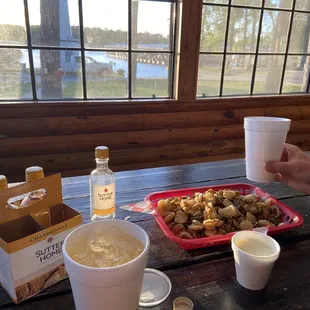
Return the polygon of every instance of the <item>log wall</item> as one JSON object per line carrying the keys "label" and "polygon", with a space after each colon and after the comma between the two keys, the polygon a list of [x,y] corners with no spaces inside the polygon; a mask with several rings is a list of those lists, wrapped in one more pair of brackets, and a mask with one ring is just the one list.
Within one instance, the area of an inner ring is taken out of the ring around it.
{"label": "log wall", "polygon": [[59,172],[64,176],[87,174],[94,168],[94,148],[98,145],[107,145],[111,148],[110,163],[114,171],[228,159],[244,157],[244,141],[243,120],[244,116],[277,116],[292,118],[292,125],[288,138],[288,142],[296,144],[306,151],[310,151],[310,97],[306,95],[284,96],[198,100],[193,102],[167,101],[137,102],[113,102],[108,103],[96,102],[30,103],[20,104],[0,104],[0,174],[6,174],[11,182],[23,180],[25,168],[31,165],[43,166],[47,174]]}

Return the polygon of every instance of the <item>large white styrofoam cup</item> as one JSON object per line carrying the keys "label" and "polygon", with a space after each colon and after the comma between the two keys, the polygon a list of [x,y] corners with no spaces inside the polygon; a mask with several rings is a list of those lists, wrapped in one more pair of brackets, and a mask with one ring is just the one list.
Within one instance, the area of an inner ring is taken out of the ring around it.
{"label": "large white styrofoam cup", "polygon": [[[266,285],[273,267],[274,263],[278,258],[280,253],[280,247],[278,243],[272,238],[267,235],[263,234],[259,232],[251,231],[242,231],[235,234],[232,239],[232,247],[234,255],[235,264],[237,281],[244,287],[251,290],[259,290],[263,289]],[[245,252],[238,247],[238,241],[248,239],[253,239],[258,238],[265,242],[273,249],[273,253],[271,255],[265,256],[252,255]]]}
{"label": "large white styrofoam cup", "polygon": [[244,119],[245,139],[246,161],[246,175],[248,179],[255,182],[270,183],[275,180],[276,175],[266,172],[263,165],[268,161],[277,161],[281,159],[283,148],[290,126],[291,120],[286,118],[266,117],[247,117]]}
{"label": "large white styrofoam cup", "polygon": [[[100,310],[104,309],[111,310],[139,310],[139,302],[144,272],[147,262],[150,243],[148,235],[142,228],[135,224],[126,221],[118,220],[103,220],[81,226],[69,234],[65,240],[63,246],[63,251],[65,263],[65,267],[70,279],[76,310]],[[80,238],[106,230],[113,227],[118,228],[139,240],[144,246],[143,252],[136,258],[129,262],[119,266],[104,268],[100,268],[88,267],[80,264],[71,259],[66,250],[75,245]]]}

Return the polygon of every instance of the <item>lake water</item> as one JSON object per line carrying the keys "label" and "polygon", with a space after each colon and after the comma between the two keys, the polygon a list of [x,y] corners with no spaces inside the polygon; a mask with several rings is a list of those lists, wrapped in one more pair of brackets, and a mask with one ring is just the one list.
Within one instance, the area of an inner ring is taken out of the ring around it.
{"label": "lake water", "polygon": [[[137,63],[137,78],[168,78],[168,67],[165,65],[153,64]],[[113,71],[116,72],[120,69],[124,70],[126,78],[128,75],[128,60],[109,57],[106,53],[102,52],[85,52],[85,55],[93,58],[99,62],[113,62]],[[40,50],[33,50],[34,68],[40,68]],[[29,68],[29,63],[28,54],[26,51],[22,51],[23,55],[20,60],[21,63],[26,63],[26,68]]]}

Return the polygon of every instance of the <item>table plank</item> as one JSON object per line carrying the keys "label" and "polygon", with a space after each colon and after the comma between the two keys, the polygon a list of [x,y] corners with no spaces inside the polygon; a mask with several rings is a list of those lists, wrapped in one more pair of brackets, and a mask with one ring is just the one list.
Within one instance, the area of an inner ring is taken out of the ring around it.
{"label": "table plank", "polygon": [[[190,267],[191,265],[203,263],[210,261],[214,261],[232,256],[230,245],[200,249],[189,251],[182,250],[178,245],[168,239],[159,228],[155,220],[151,219],[152,220],[136,222],[137,224],[146,230],[149,234],[151,243],[148,267],[166,271],[186,266]],[[309,211],[310,201],[310,197],[306,196],[307,197],[301,197],[291,198],[284,201],[297,208],[305,216],[305,225],[302,227],[275,237],[282,245],[295,243],[306,239],[310,239],[310,220],[307,215]],[[41,298],[45,298],[51,295],[54,296],[70,292],[70,286],[68,281],[64,281],[41,293],[31,299],[33,301]],[[0,289],[0,308],[11,305],[12,303],[3,289]]]}
{"label": "table plank", "polygon": [[[179,185],[183,186],[188,183],[225,179],[245,176],[245,171],[244,160],[233,160],[209,163],[202,163],[190,165],[176,166],[175,168],[169,167],[138,170],[129,172],[124,172],[116,173],[116,185],[118,193],[125,192],[130,192],[141,189],[149,189],[149,193],[154,188],[163,187],[167,187]],[[63,180],[63,198],[66,199],[82,197],[89,197],[89,181],[88,176],[65,178]]]}
{"label": "table plank", "polygon": [[[178,270],[190,270],[196,266],[203,268],[222,259],[231,257],[231,251],[230,246],[225,246],[213,248],[199,249],[192,251],[184,251],[166,237],[159,228],[152,215],[119,209],[120,205],[142,201],[147,194],[154,191],[160,191],[188,187],[197,187],[221,184],[244,183],[251,183],[245,177],[244,160],[235,160],[222,162],[150,169],[117,173],[117,218],[121,219],[130,216],[129,220],[135,222],[146,230],[150,234],[151,244],[148,266],[165,271],[169,273]],[[275,183],[268,185],[258,185],[263,189],[284,202],[303,215],[306,223],[303,227],[276,237],[281,244],[300,243],[310,238],[310,220],[308,216],[310,205],[310,197],[297,192],[279,183]],[[19,306],[15,307],[3,289],[0,289],[0,309],[37,309],[35,305],[40,305],[44,299],[44,309],[74,309],[70,292],[69,280],[65,280]],[[63,179],[64,202],[83,213],[84,222],[89,222],[89,199],[88,176]],[[232,290],[233,285],[224,278],[222,283],[228,283],[227,290]],[[57,308],[58,304],[54,304],[51,297],[61,305]],[[205,309],[203,303],[196,309]],[[228,295],[227,300],[229,306],[230,299]],[[208,289],[212,290],[212,286],[210,287],[206,284]],[[190,292],[189,288],[183,293]],[[152,309],[166,309],[161,307]],[[234,309],[244,309],[242,308],[230,308]]]}
{"label": "table plank", "polygon": [[[201,263],[170,270],[165,272],[172,282],[172,292],[166,301],[157,307],[148,308],[151,310],[171,310],[173,299],[179,296],[183,296],[191,298],[195,305],[195,310],[216,310],[229,309],[234,310],[251,309],[255,310],[268,309],[310,309],[309,291],[310,287],[310,272],[309,268],[310,252],[310,239],[299,243],[282,246],[280,257],[276,263],[270,279],[267,286],[264,290],[257,292],[248,291],[240,286],[235,279],[234,263],[233,258],[229,258],[208,262]],[[73,310],[74,306],[72,296],[68,291],[62,291],[65,293],[60,296],[27,302],[19,306],[9,305],[0,309],[47,310],[56,310],[60,309]]]}
{"label": "table plank", "polygon": [[[193,182],[185,184],[178,184],[166,186],[159,186],[151,189],[149,188],[144,188],[133,190],[129,192],[124,192],[117,190],[116,195],[117,212],[115,216],[119,219],[123,219],[128,216],[131,216],[131,221],[139,221],[153,218],[154,216],[143,213],[130,212],[121,209],[120,206],[132,203],[143,201],[146,196],[151,192],[171,190],[174,189],[196,187],[200,187],[224,184],[243,183],[255,184],[244,177],[238,178],[224,179],[200,182]],[[306,195],[299,193],[283,184],[279,183],[274,183],[269,185],[259,184],[261,188],[278,199],[285,199],[295,197],[303,197]],[[89,197],[84,197],[80,198],[64,199],[65,203],[83,214],[84,223],[90,221],[89,210]],[[141,186],[143,186],[143,182],[141,182]]]}

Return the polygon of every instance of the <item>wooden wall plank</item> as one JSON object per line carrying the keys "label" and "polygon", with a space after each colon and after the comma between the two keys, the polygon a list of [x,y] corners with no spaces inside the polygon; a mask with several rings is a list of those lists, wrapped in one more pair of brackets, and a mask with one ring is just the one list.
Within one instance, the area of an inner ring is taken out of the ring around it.
{"label": "wooden wall plank", "polygon": [[259,108],[281,107],[309,105],[309,95],[304,94],[298,95],[287,95],[238,97],[228,98],[212,98],[189,101],[175,100],[155,100],[149,101],[145,100],[133,101],[94,101],[50,102],[32,102],[0,103],[0,119],[5,119],[49,117],[81,116],[112,115],[125,115],[157,113],[185,112],[202,111],[211,111],[236,109]]}
{"label": "wooden wall plank", "polygon": [[92,133],[123,132],[128,131],[179,128],[207,127],[212,126],[224,126],[236,124],[243,124],[243,118],[246,116],[263,116],[265,112],[264,108],[249,108],[251,109],[208,111],[203,111],[164,113],[124,115],[109,115],[74,117],[60,117],[25,119],[8,119],[0,120],[0,136],[5,137],[27,137],[46,136],[69,135]]}
{"label": "wooden wall plank", "polygon": [[257,116],[262,115],[288,117],[293,119],[288,141],[299,146],[304,150],[310,150],[309,126],[310,112],[309,97],[305,95],[291,97],[283,96],[256,98],[231,98],[200,100],[195,102],[159,101],[154,102],[108,103],[106,106],[99,102],[81,103],[45,104],[35,104],[0,105],[0,173],[6,173],[10,180],[20,180],[23,176],[25,167],[32,165],[42,165],[48,173],[62,171],[67,175],[76,175],[83,172],[88,172],[94,167],[93,148],[99,144],[108,144],[112,150],[111,161],[113,169],[123,170],[208,161],[220,159],[239,158],[244,156],[243,121],[244,116]]}
{"label": "wooden wall plank", "polygon": [[[124,149],[141,147],[158,146],[166,144],[203,143],[211,142],[217,140],[242,139],[244,136],[243,124],[228,126],[218,126],[189,128],[136,131],[89,134],[56,136],[4,139],[0,140],[1,149],[0,150],[0,157],[8,157],[13,154],[20,156],[51,154],[71,153],[92,151],[97,146],[102,144],[107,145],[112,149]],[[310,126],[307,122],[297,121],[292,123],[292,127],[290,131],[290,135],[297,134],[302,134],[308,130]],[[305,144],[298,141],[297,144]],[[302,135],[300,139],[305,139]]]}
{"label": "wooden wall plank", "polygon": [[[308,105],[302,106],[292,106],[284,108],[282,107],[267,107],[266,110],[266,116],[273,116],[289,118],[293,120],[309,120],[310,118],[310,99]],[[309,127],[310,129],[310,125],[309,123]]]}
{"label": "wooden wall plank", "polygon": [[[233,140],[217,140],[210,143],[193,143],[177,144],[173,145],[169,144],[165,144],[158,146],[118,149],[111,149],[111,167],[122,167],[126,170],[133,167],[137,168],[157,166],[163,165],[168,162],[172,164],[180,164],[180,160],[185,159],[200,158],[200,161],[216,160],[220,156],[226,156],[232,154],[237,154],[239,155],[244,153],[244,139],[237,139]],[[0,174],[4,174],[11,178],[11,176],[22,176],[25,168],[32,165],[40,165],[48,172],[64,171],[69,170],[87,170],[94,166],[94,151],[90,152],[83,152],[56,154],[16,157],[9,157],[1,158],[0,163]],[[310,135],[289,135],[287,142],[299,145],[306,151],[310,151]]]}
{"label": "wooden wall plank", "polygon": [[[150,163],[161,162],[167,160],[176,160],[186,158],[204,157],[239,153],[243,153],[243,139],[235,140],[215,141],[211,144],[204,143],[190,144],[163,145],[161,146],[114,150],[110,150],[111,166],[121,165],[126,166],[135,163]],[[30,156],[1,158],[0,163],[0,174],[10,175],[21,174],[27,166],[36,165],[42,166],[47,172],[52,171],[56,171],[82,169],[86,169],[94,166],[94,151],[90,152],[83,152],[59,154],[53,154]]]}
{"label": "wooden wall plank", "polygon": [[71,153],[93,151],[97,145],[108,145],[112,150],[134,148],[138,147],[159,146],[165,144],[201,143],[218,140],[239,139],[243,137],[244,130],[240,124],[234,126],[186,128],[138,131],[117,132],[102,134],[93,134],[71,135],[60,136],[38,137],[17,138],[0,140],[1,147],[0,152],[0,157],[7,157],[14,153],[20,156],[48,154]]}

